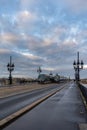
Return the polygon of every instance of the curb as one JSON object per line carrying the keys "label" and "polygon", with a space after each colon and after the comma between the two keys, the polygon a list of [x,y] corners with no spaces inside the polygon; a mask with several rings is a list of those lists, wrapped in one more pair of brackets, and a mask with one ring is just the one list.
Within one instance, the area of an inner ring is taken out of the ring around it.
{"label": "curb", "polygon": [[87,104],[85,98],[82,93],[83,92],[80,92],[81,94],[82,99],[86,109],[87,111]]}
{"label": "curb", "polygon": [[38,105],[47,99],[55,94],[59,91],[63,89],[65,86],[63,86],[63,87],[53,92],[52,92],[46,96],[36,101],[30,105],[25,107],[25,108],[22,109],[16,112],[9,116],[4,119],[3,118],[0,122],[0,128],[6,127],[4,126],[6,125],[17,119],[19,117],[25,113],[31,110]]}
{"label": "curb", "polygon": [[87,104],[85,98],[82,93],[79,87],[78,87],[80,91],[80,94],[82,98],[84,105],[87,111]]}

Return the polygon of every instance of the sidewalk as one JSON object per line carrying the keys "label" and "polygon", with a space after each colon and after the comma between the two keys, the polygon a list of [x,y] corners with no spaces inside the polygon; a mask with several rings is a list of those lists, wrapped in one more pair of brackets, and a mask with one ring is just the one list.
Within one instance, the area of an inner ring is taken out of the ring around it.
{"label": "sidewalk", "polygon": [[[79,88],[76,86],[77,85],[73,83],[69,88],[69,89],[66,93],[62,99],[59,107],[61,107],[59,108],[62,110],[57,112],[63,114],[63,117],[60,117],[63,119],[60,119],[64,121],[62,122],[66,122],[67,120],[67,127],[65,127],[65,130],[70,130],[68,129],[73,130],[87,130],[87,110],[86,110],[81,97]],[[62,128],[60,129],[62,130]]]}

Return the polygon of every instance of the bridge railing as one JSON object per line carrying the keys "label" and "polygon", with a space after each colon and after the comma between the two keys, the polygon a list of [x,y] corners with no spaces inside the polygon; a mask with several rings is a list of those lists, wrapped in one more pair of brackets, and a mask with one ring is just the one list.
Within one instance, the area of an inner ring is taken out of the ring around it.
{"label": "bridge railing", "polygon": [[87,105],[87,85],[79,83],[79,87],[85,99]]}

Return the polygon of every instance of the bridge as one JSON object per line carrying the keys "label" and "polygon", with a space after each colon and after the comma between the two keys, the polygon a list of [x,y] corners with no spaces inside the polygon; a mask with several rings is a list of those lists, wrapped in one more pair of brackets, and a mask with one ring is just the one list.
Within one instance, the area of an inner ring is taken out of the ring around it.
{"label": "bridge", "polygon": [[47,87],[46,87],[28,92],[18,93],[13,95],[9,95],[6,97],[4,97],[0,98],[0,128],[3,130],[13,130],[17,129],[26,130],[70,130],[87,130],[87,113],[86,96],[85,96],[83,91],[82,90],[82,86],[83,86],[84,89],[85,86],[81,85],[79,87],[75,82],[71,81],[70,82],[57,84],[52,84]]}

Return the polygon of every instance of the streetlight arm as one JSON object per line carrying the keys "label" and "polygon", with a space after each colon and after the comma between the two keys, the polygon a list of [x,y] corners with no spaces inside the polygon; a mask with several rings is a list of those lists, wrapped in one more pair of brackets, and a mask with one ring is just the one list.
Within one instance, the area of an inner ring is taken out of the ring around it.
{"label": "streetlight arm", "polygon": [[79,81],[80,80],[80,76],[79,73],[82,68],[83,70],[83,66],[84,64],[82,60],[81,61],[80,63],[79,58],[79,51],[77,54],[77,63],[74,59],[73,66],[75,70],[75,77],[76,81]]}
{"label": "streetlight arm", "polygon": [[84,66],[83,60],[81,60],[81,67],[83,70],[83,64]]}
{"label": "streetlight arm", "polygon": [[74,60],[73,65],[75,70],[76,65],[76,61]]}
{"label": "streetlight arm", "polygon": [[9,67],[10,66],[8,62],[7,67]]}

